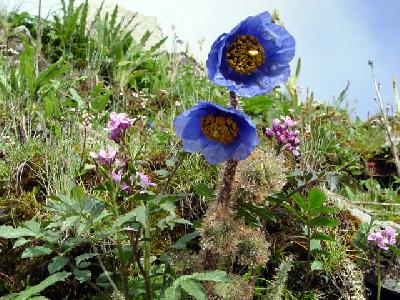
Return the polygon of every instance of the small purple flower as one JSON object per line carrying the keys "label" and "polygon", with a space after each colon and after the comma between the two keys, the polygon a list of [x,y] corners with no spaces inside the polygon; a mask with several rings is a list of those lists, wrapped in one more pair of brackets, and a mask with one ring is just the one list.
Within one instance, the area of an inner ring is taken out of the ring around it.
{"label": "small purple flower", "polygon": [[265,131],[266,136],[270,138],[273,138],[271,137],[275,136],[275,132],[269,128],[268,127]]}
{"label": "small purple flower", "polygon": [[126,129],[130,127],[133,123],[134,119],[129,119],[126,113],[121,113],[111,112],[109,118],[109,119],[106,130],[108,130],[110,133],[108,138],[118,143],[120,139],[122,129]]}
{"label": "small purple flower", "polygon": [[279,119],[273,119],[272,122],[272,129],[275,133],[276,132],[279,130],[280,123]]}
{"label": "small purple flower", "polygon": [[276,138],[277,147],[278,151],[283,147],[283,149],[290,152],[296,156],[300,154],[299,150],[300,140],[298,137],[300,131],[294,130],[291,128],[297,124],[297,122],[293,120],[289,116],[281,117],[283,123],[278,119],[272,119],[272,128],[265,128],[264,133],[269,139]]}
{"label": "small purple flower", "polygon": [[118,173],[115,173],[113,170],[112,174],[112,178],[114,182],[114,183],[118,184],[121,181],[122,177],[122,171],[120,171],[122,170],[118,171]]}
{"label": "small purple flower", "polygon": [[96,159],[102,164],[107,166],[111,166],[115,159],[117,154],[117,150],[115,150],[112,146],[108,146],[108,151],[104,150],[103,149],[98,151],[97,153],[93,152],[90,153],[90,156],[95,159]]}
{"label": "small purple flower", "polygon": [[385,230],[380,230],[373,233],[369,234],[368,239],[367,237],[368,242],[376,244],[380,249],[384,250],[388,250],[390,245],[391,246],[392,246],[396,244],[396,238],[397,234],[395,230],[391,227],[390,226],[386,226]]}
{"label": "small purple flower", "polygon": [[151,182],[150,178],[146,175],[140,172],[136,172],[136,176],[138,176],[140,180],[140,184],[144,187],[153,186],[157,185],[155,183]]}
{"label": "small purple flower", "polygon": [[125,182],[124,181],[121,185],[121,190],[126,193],[130,193],[131,189],[131,187]]}

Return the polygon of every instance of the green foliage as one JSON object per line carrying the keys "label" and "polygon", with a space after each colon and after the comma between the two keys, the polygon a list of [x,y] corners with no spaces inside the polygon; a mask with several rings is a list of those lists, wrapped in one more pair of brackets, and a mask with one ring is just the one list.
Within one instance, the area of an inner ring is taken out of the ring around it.
{"label": "green foliage", "polygon": [[310,189],[306,198],[305,198],[299,193],[295,193],[291,198],[296,205],[295,207],[286,202],[282,204],[285,208],[294,214],[304,226],[304,231],[307,242],[307,249],[308,253],[307,260],[311,271],[320,269],[322,267],[321,262],[318,261],[310,262],[312,253],[327,253],[322,250],[320,241],[329,241],[334,240],[334,237],[317,230],[323,227],[334,227],[339,224],[339,220],[324,216],[335,211],[333,209],[325,206],[326,196],[323,192],[315,188]]}
{"label": "green foliage", "polygon": [[37,285],[30,287],[29,287],[25,290],[17,294],[11,294],[11,295],[0,298],[0,299],[9,300],[13,299],[17,300],[38,299],[48,299],[44,297],[32,297],[39,294],[43,291],[48,287],[58,282],[63,281],[71,275],[71,273],[67,272],[60,272],[51,275]]}
{"label": "green foliage", "polygon": [[207,299],[207,297],[204,288],[200,282],[203,281],[207,281],[220,282],[224,283],[229,282],[229,278],[224,271],[214,271],[213,272],[201,273],[195,273],[191,275],[185,275],[181,276],[174,281],[171,287],[166,290],[163,299],[168,300],[172,300],[185,299],[183,291],[197,300],[203,300]]}

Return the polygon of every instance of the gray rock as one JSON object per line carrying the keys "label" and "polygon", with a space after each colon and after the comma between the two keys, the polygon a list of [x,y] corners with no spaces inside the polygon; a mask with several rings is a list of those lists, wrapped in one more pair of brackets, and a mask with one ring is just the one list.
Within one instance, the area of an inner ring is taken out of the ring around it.
{"label": "gray rock", "polygon": [[[133,29],[132,36],[135,40],[139,42],[145,33],[149,31],[152,33],[145,45],[146,50],[150,48],[157,43],[164,37],[161,28],[158,23],[156,18],[154,17],[145,16],[141,14],[136,12],[130,11],[126,9],[120,5],[118,5],[118,21],[123,18],[126,22],[133,18],[133,22],[125,29],[129,30]],[[88,24],[90,24],[94,19],[100,6],[101,6],[101,1],[89,1],[88,18]],[[116,5],[116,4],[110,1],[104,1],[104,3],[101,12],[101,16],[103,16],[107,13],[111,15]],[[165,46],[161,46],[160,50],[165,50]]]}

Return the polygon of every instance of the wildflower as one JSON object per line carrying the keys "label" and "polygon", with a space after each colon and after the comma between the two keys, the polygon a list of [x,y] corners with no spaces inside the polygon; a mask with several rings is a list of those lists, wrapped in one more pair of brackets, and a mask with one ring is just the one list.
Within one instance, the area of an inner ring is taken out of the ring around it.
{"label": "wildflower", "polygon": [[288,79],[290,72],[289,62],[293,59],[295,52],[295,40],[282,26],[272,23],[270,14],[266,11],[258,15],[249,17],[236,26],[230,33],[225,33],[218,37],[211,47],[206,64],[208,73],[208,78],[216,84],[220,86],[225,86],[230,90],[235,92],[239,95],[245,97],[251,97],[268,93],[275,87]]}
{"label": "wildflower", "polygon": [[130,127],[133,123],[134,119],[129,119],[126,113],[121,113],[111,112],[110,115],[106,130],[108,130],[110,133],[108,138],[116,142],[119,142],[121,134],[122,129],[126,129]]}
{"label": "wildflower", "polygon": [[117,154],[117,150],[115,150],[112,146],[108,146],[108,151],[104,150],[100,150],[96,153],[97,152],[91,152],[90,155],[92,158],[96,159],[102,164],[107,166],[111,166],[115,159]]}
{"label": "wildflower", "polygon": [[112,174],[112,178],[114,182],[114,183],[118,184],[121,181],[122,177],[122,172],[121,170],[117,173],[116,174],[113,170]]}
{"label": "wildflower", "polygon": [[300,154],[298,150],[299,150],[300,140],[298,137],[300,131],[294,130],[291,128],[297,124],[297,122],[293,120],[288,116],[280,118],[283,122],[283,123],[278,119],[273,119],[272,124],[272,128],[267,128],[264,130],[264,134],[271,139],[275,136],[278,145],[278,149],[282,148],[287,151],[292,153],[296,156]]}
{"label": "wildflower", "polygon": [[175,118],[174,125],[177,133],[183,140],[183,150],[187,152],[201,152],[209,163],[214,164],[220,163],[229,159],[242,160],[246,158],[253,150],[259,142],[255,126],[249,117],[244,113],[233,108],[225,108],[209,102],[200,102],[199,104],[184,112]]}
{"label": "wildflower", "polygon": [[136,172],[136,176],[138,176],[140,180],[140,184],[144,187],[153,186],[157,185],[155,183],[151,182],[150,178],[146,175],[140,172]]}
{"label": "wildflower", "polygon": [[380,230],[376,232],[369,234],[368,239],[367,237],[368,242],[373,243],[375,243],[380,249],[384,250],[388,250],[390,245],[391,246],[392,246],[396,244],[396,232],[392,227],[388,226],[383,230]]}

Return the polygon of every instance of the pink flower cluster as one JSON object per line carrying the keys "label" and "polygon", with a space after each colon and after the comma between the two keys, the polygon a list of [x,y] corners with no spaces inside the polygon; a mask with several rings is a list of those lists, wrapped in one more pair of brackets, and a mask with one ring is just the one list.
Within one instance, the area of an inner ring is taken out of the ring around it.
{"label": "pink flower cluster", "polygon": [[121,113],[111,112],[109,118],[109,119],[106,130],[110,132],[108,138],[118,143],[120,141],[121,135],[122,130],[128,128],[133,124],[134,120],[129,118],[128,117],[126,113]]}
{"label": "pink flower cluster", "polygon": [[300,141],[299,137],[299,131],[291,129],[298,123],[292,120],[290,116],[282,117],[283,124],[279,119],[273,119],[272,124],[272,128],[266,128],[264,133],[269,139],[276,138],[277,143],[279,148],[283,148],[288,151],[293,153],[296,156],[300,154],[298,150],[299,150]]}
{"label": "pink flower cluster", "polygon": [[108,146],[108,151],[106,150],[100,150],[97,152],[90,152],[90,156],[94,159],[98,160],[100,163],[101,164],[107,166],[111,166],[114,162],[116,158],[117,154],[117,150],[115,150],[112,146]]}
{"label": "pink flower cluster", "polygon": [[[121,183],[121,190],[127,193],[131,193],[131,187],[133,180],[131,176],[129,180],[130,184],[123,180],[125,173],[123,170],[126,169],[126,161],[117,159],[117,150],[110,146],[109,145],[108,150],[100,150],[96,152],[91,152],[90,156],[102,165],[112,170],[111,177],[115,184]],[[155,186],[156,184],[152,182],[148,176],[140,172],[136,172],[136,175],[139,179],[139,184],[144,188],[151,186]],[[118,172],[114,171],[119,168]]]}
{"label": "pink flower cluster", "polygon": [[[142,187],[146,188],[150,186],[156,186],[156,184],[152,182],[148,176],[142,173],[137,171],[136,174],[140,181],[139,183]],[[115,184],[119,184],[124,176],[121,169],[118,173],[112,172],[112,178],[115,183]],[[124,180],[121,184],[121,190],[127,193],[130,193],[131,189],[130,185],[126,182]],[[132,181],[132,176],[130,179],[131,183]]]}
{"label": "pink flower cluster", "polygon": [[384,250],[388,250],[390,245],[391,246],[392,246],[396,244],[396,238],[397,234],[395,230],[391,227],[390,226],[386,226],[385,230],[380,230],[370,234],[369,235],[367,239],[369,243],[373,243],[377,245],[380,249]]}

